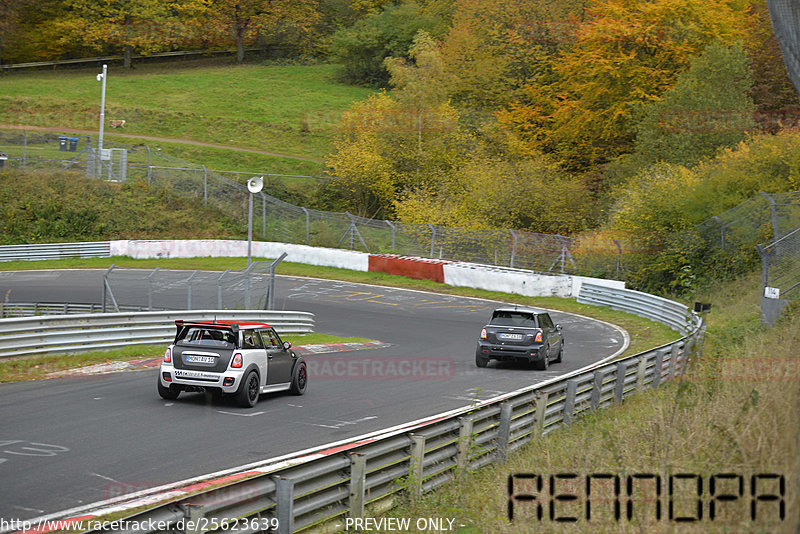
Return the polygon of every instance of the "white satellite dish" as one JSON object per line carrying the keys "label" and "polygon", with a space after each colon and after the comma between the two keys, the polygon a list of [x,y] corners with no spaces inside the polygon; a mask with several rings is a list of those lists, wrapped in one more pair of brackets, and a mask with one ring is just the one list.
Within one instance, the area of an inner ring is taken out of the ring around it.
{"label": "white satellite dish", "polygon": [[262,190],[263,186],[263,177],[252,177],[247,182],[247,187],[250,192],[254,194],[258,193]]}

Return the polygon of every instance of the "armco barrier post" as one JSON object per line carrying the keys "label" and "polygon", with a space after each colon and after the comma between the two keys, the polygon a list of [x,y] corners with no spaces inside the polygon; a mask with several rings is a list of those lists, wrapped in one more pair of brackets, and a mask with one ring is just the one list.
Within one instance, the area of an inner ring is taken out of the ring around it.
{"label": "armco barrier post", "polygon": [[563,423],[567,425],[571,424],[573,420],[573,416],[575,405],[575,401],[577,390],[578,380],[570,380],[567,382],[567,386],[563,416]]}
{"label": "armco barrier post", "polygon": [[628,367],[628,363],[624,362],[617,364],[616,368],[615,389],[615,393],[614,397],[616,403],[622,402],[624,394],[625,378],[627,371]]}
{"label": "armco barrier post", "polygon": [[546,392],[537,392],[535,413],[534,430],[535,435],[541,437],[544,433],[544,429],[546,422],[546,413],[549,394]]}
{"label": "armco barrier post", "polygon": [[645,380],[648,359],[648,355],[644,355],[639,359],[637,371],[636,389],[639,390],[643,389]]}
{"label": "armco barrier post", "polygon": [[411,433],[410,437],[412,441],[411,452],[409,463],[409,490],[413,500],[418,500],[422,494],[422,485],[424,465],[423,466],[426,440],[425,436]]}
{"label": "armco barrier post", "polygon": [[300,209],[302,209],[305,215],[306,219],[306,245],[310,245],[310,214],[307,208],[303,207]]}
{"label": "armco barrier post", "polygon": [[294,520],[293,502],[294,482],[287,478],[279,476],[274,476],[276,496],[276,513],[279,525],[277,530],[278,534],[293,534],[294,528],[293,518]]}
{"label": "armco barrier post", "polygon": [[595,410],[599,408],[603,385],[609,373],[607,370],[595,370],[593,379],[590,403],[591,408]]}
{"label": "armco barrier post", "polygon": [[684,343],[683,349],[681,369],[681,375],[685,375],[687,367],[691,360],[696,344],[696,338],[693,336],[686,339]]}
{"label": "armco barrier post", "polygon": [[669,374],[668,376],[670,380],[674,379],[677,369],[677,362],[679,351],[679,347],[678,343],[674,343],[671,347],[670,356],[670,361]]}
{"label": "armco barrier post", "polygon": [[436,230],[434,226],[430,223],[428,223],[428,227],[430,228],[431,232],[431,237],[430,258],[434,258],[434,254],[436,241]]}
{"label": "armco barrier post", "polygon": [[496,461],[503,464],[507,458],[508,448],[510,437],[510,431],[512,416],[512,405],[507,401],[500,404],[501,411],[500,414],[500,419],[497,431],[496,454]]}
{"label": "armco barrier post", "polygon": [[351,464],[349,501],[350,511],[350,517],[363,517],[365,509],[366,462],[367,456],[361,453],[351,453],[350,458]]}
{"label": "armco barrier post", "polygon": [[660,349],[656,351],[656,359],[655,363],[653,380],[651,384],[652,388],[656,388],[660,385],[662,378],[662,369],[664,362],[664,358],[669,349]]}
{"label": "armco barrier post", "polygon": [[457,455],[456,463],[459,474],[465,474],[469,465],[469,452],[472,441],[473,425],[473,416],[458,417],[459,429],[459,433]]}
{"label": "armco barrier post", "polygon": [[181,506],[184,512],[186,520],[184,522],[183,534],[201,534],[204,532],[202,528],[202,519],[204,516],[204,509],[203,505],[193,504],[188,503]]}

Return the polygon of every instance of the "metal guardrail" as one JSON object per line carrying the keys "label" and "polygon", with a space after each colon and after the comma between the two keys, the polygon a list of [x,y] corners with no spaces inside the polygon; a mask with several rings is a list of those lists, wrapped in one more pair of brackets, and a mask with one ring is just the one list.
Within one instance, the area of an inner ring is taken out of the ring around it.
{"label": "metal guardrail", "polygon": [[610,288],[584,283],[577,301],[581,303],[609,307],[613,309],[627,312],[662,323],[683,334],[687,333],[697,328],[698,316],[694,315],[682,304],[649,294],[632,290]]}
{"label": "metal guardrail", "polygon": [[251,310],[196,310],[191,311],[164,311],[46,316],[0,319],[0,358],[23,355],[65,353],[114,348],[140,344],[165,344],[174,339],[175,331],[174,321],[178,319],[193,320],[207,320],[213,318],[221,320],[245,319],[270,323],[280,333],[301,333],[314,331],[314,314],[307,312]]}
{"label": "metal guardrail", "polygon": [[[702,319],[679,304],[636,292],[585,285],[582,291],[583,301],[595,301],[676,326],[685,325],[685,336],[675,342],[613,362],[602,362],[552,380],[401,427],[354,438],[348,442],[328,445],[241,469],[239,474],[226,473],[225,480],[239,481],[189,496],[176,487],[140,492],[125,503],[118,500],[107,506],[132,510],[145,503],[151,509],[130,516],[120,525],[140,525],[138,532],[156,532],[141,526],[154,524],[181,532],[224,531],[225,521],[237,520],[236,528],[243,533],[260,532],[268,521],[274,532],[289,533],[317,526],[341,527],[342,517],[363,517],[370,505],[382,504],[402,490],[418,496],[481,466],[506,459],[509,452],[592,411],[619,402],[638,391],[646,390],[684,373],[689,361],[701,351],[705,327]],[[72,510],[75,522],[84,517],[102,517],[103,508]],[[162,492],[165,500],[153,506]]]}
{"label": "metal guardrail", "polygon": [[[44,303],[40,302],[34,303],[6,302],[0,302],[0,318],[25,317],[48,315],[60,315],[93,314],[103,312],[103,305],[96,303]],[[158,310],[163,308],[149,308],[145,306],[119,306],[119,312],[140,312]]]}
{"label": "metal guardrail", "polygon": [[110,242],[100,242],[59,243],[41,244],[7,245],[0,246],[0,262],[7,261],[47,260],[56,259],[102,257],[110,257]]}
{"label": "metal guardrail", "polygon": [[[116,56],[111,56],[50,61],[18,63],[16,64],[0,64],[0,69],[13,69],[32,68],[50,66],[55,67],[61,65],[91,64],[107,62],[120,62],[124,60],[124,56]],[[225,54],[236,54],[236,49],[224,49],[222,50],[206,50],[184,51],[176,51],[155,53],[147,55],[135,55],[130,58],[135,61],[155,58],[185,56],[193,56]],[[260,51],[260,48],[245,48],[245,52]]]}

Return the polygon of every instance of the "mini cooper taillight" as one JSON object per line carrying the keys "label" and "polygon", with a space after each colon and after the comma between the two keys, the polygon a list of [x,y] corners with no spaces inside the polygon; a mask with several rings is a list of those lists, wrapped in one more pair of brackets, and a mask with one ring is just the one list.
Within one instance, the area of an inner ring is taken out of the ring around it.
{"label": "mini cooper taillight", "polygon": [[540,331],[536,333],[535,340],[533,341],[541,343],[543,339],[542,332]]}
{"label": "mini cooper taillight", "polygon": [[171,363],[171,349],[169,348],[167,348],[164,355],[163,359],[163,363]]}
{"label": "mini cooper taillight", "polygon": [[241,353],[236,353],[234,355],[230,365],[232,369],[233,368],[241,368],[243,364],[243,358]]}
{"label": "mini cooper taillight", "polygon": [[485,328],[484,327],[481,331],[480,335],[480,339],[487,339],[487,333]]}

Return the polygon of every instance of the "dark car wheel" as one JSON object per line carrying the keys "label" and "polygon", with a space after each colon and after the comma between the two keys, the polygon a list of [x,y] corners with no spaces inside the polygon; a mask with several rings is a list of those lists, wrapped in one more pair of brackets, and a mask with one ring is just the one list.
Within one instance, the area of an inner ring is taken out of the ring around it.
{"label": "dark car wheel", "polygon": [[562,362],[563,352],[563,341],[559,349],[559,351],[555,359],[554,358],[554,363],[560,363]]}
{"label": "dark car wheel", "polygon": [[536,362],[535,363],[535,368],[538,370],[547,370],[549,366],[549,353],[547,352],[543,352],[543,356],[541,360]]}
{"label": "dark car wheel", "polygon": [[251,371],[246,377],[236,395],[236,401],[239,406],[252,408],[258,401],[260,390],[260,386],[258,374],[255,371]]}
{"label": "dark car wheel", "polygon": [[294,368],[291,383],[290,392],[295,395],[303,395],[306,391],[308,379],[307,368],[306,363],[302,360],[297,362]]}
{"label": "dark car wheel", "polygon": [[161,382],[160,378],[159,376],[158,383],[158,392],[161,398],[168,400],[173,400],[177,399],[181,391],[178,387],[174,386],[164,387]]}
{"label": "dark car wheel", "polygon": [[486,368],[489,362],[489,358],[481,355],[482,354],[476,354],[475,360],[476,364],[476,366],[480,368]]}

